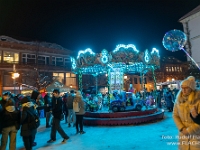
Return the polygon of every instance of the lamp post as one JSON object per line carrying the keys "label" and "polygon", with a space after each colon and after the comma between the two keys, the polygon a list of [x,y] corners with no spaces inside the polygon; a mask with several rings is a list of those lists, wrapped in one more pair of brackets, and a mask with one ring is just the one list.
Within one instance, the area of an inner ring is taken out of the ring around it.
{"label": "lamp post", "polygon": [[20,75],[20,74],[16,72],[15,71],[12,75],[14,87],[14,94],[16,94],[15,91],[15,83],[16,85],[15,79],[19,77]]}

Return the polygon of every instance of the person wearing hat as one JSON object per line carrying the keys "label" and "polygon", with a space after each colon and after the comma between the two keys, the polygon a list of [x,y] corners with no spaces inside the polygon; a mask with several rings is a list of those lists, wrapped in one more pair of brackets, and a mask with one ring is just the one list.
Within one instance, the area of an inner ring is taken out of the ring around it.
{"label": "person wearing hat", "polygon": [[181,82],[181,88],[178,94],[177,95],[176,100],[174,105],[173,116],[174,121],[179,131],[179,149],[184,150],[199,150],[200,148],[199,140],[200,134],[200,125],[196,123],[194,119],[200,114],[200,91],[196,89],[196,84],[195,79],[193,76],[189,76],[189,77]]}
{"label": "person wearing hat", "polygon": [[16,136],[18,129],[19,131],[20,123],[20,111],[15,108],[15,104],[14,100],[10,99],[6,102],[5,106],[5,110],[1,117],[2,119],[2,124],[1,122],[2,128],[2,134],[0,150],[6,150],[7,143],[8,141],[8,136],[10,140],[9,143],[9,149],[11,150],[15,150],[16,148]]}
{"label": "person wearing hat", "polygon": [[47,143],[51,143],[56,141],[56,134],[57,130],[58,132],[62,137],[63,139],[61,143],[66,143],[66,142],[69,138],[67,134],[65,133],[60,124],[61,118],[62,113],[63,115],[63,104],[61,96],[60,98],[60,93],[59,89],[55,89],[53,90],[52,105],[52,110],[53,118],[52,125],[51,129],[50,140],[47,141]]}
{"label": "person wearing hat", "polygon": [[31,150],[33,145],[33,141],[35,138],[35,134],[36,136],[37,129],[33,129],[29,128],[29,120],[31,120],[31,116],[33,115],[37,115],[38,117],[37,111],[34,104],[29,97],[25,97],[23,98],[22,98],[21,102],[22,106],[22,110],[21,123],[22,124],[21,131],[21,135],[23,138],[24,145],[26,149],[27,150]]}

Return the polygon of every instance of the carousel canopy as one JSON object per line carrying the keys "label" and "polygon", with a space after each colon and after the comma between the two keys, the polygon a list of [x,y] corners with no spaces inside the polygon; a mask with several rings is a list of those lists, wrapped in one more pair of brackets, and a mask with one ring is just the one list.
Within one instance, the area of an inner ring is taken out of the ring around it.
{"label": "carousel canopy", "polygon": [[113,51],[109,52],[107,50],[103,49],[101,53],[95,53],[90,49],[83,50],[79,51],[77,58],[71,58],[72,66],[72,71],[77,74],[80,72],[83,74],[106,74],[109,69],[118,68],[122,68],[124,73],[135,73],[148,71],[148,69],[155,69],[159,67],[160,65],[160,60],[159,51],[155,48],[154,47],[150,53],[147,49],[145,52],[141,52],[138,50],[136,48],[133,44],[129,44],[127,45],[119,44]]}

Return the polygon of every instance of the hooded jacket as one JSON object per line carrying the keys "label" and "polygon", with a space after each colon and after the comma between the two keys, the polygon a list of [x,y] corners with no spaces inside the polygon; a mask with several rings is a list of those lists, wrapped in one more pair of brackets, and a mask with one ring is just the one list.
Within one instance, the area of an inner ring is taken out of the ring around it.
{"label": "hooded jacket", "polygon": [[26,102],[22,104],[22,109],[23,107],[22,111],[21,122],[22,127],[21,128],[21,136],[30,136],[30,135],[34,136],[36,134],[37,130],[35,129],[29,129],[28,124],[29,117],[31,117],[31,115],[27,112],[30,112],[32,114],[37,113],[34,107],[34,104],[31,102]]}
{"label": "hooded jacket", "polygon": [[[196,142],[197,143],[199,142],[199,139],[194,137],[200,137],[200,125],[194,122],[192,118],[191,117],[190,111],[195,105],[196,107],[199,115],[200,113],[200,91],[198,91],[196,90],[191,92],[187,99],[184,99],[184,97],[182,95],[181,89],[177,95],[176,100],[174,105],[173,118],[176,125],[179,131],[183,128],[187,128],[186,129],[189,134],[190,135],[185,137],[187,138],[180,138],[185,136],[180,132],[179,133],[179,142],[183,144],[181,144],[179,145],[179,149],[184,150],[198,150],[200,149],[200,145],[198,144],[194,144]],[[190,143],[194,143],[192,144],[188,144]]]}

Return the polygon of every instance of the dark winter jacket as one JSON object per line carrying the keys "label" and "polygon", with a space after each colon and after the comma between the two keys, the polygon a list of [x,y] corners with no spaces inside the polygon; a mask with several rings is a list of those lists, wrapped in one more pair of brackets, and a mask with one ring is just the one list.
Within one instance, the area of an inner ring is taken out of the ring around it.
{"label": "dark winter jacket", "polygon": [[73,109],[73,107],[74,95],[70,94],[67,99],[67,108],[69,109]]}
{"label": "dark winter jacket", "polygon": [[22,124],[21,131],[21,136],[30,136],[30,135],[34,136],[36,134],[37,130],[35,129],[29,129],[28,124],[30,119],[29,119],[31,116],[31,114],[35,114],[36,112],[35,108],[34,110],[34,104],[32,102],[28,102],[24,104],[23,103],[23,107],[21,119],[21,126]]}
{"label": "dark winter jacket", "polygon": [[165,100],[167,104],[167,107],[173,107],[173,96],[171,92],[167,92],[164,96]]}
{"label": "dark winter jacket", "polygon": [[[51,111],[52,107],[52,100],[51,102],[52,99],[47,93],[44,98],[45,112],[47,112]],[[47,105],[48,103],[48,107]]]}
{"label": "dark winter jacket", "polygon": [[54,118],[61,119],[61,115],[63,112],[63,105],[62,98],[61,97],[55,98],[57,97],[53,97],[52,100],[52,113],[54,117]]}
{"label": "dark winter jacket", "polygon": [[19,127],[20,123],[20,119],[21,115],[19,110],[15,110],[14,112],[9,112],[5,110],[4,114],[3,112],[2,121],[2,128],[4,128],[12,126],[16,126],[17,123]]}
{"label": "dark winter jacket", "polygon": [[6,102],[5,100],[1,100],[0,103],[0,135],[2,131],[2,123],[3,121],[1,115],[2,117],[5,110],[5,106]]}

